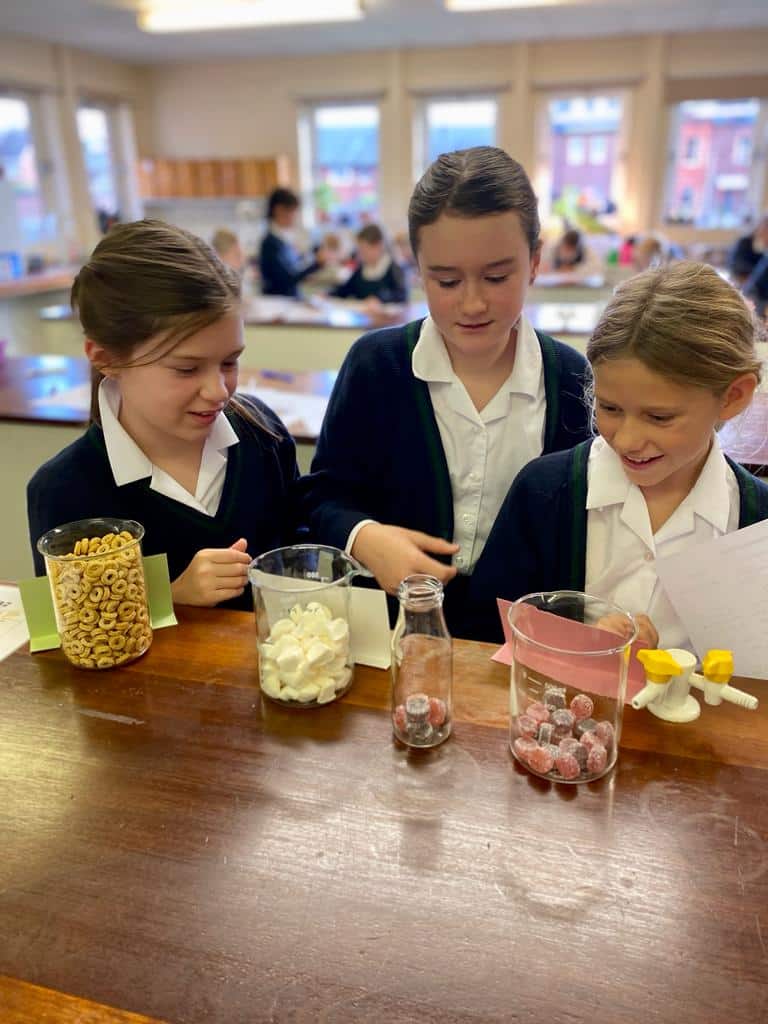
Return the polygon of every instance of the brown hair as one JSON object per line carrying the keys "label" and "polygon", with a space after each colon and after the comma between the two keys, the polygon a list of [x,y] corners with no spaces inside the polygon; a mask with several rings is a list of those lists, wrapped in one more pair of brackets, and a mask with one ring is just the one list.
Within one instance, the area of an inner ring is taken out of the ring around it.
{"label": "brown hair", "polygon": [[238,237],[234,232],[227,228],[219,228],[214,232],[211,243],[211,246],[217,254],[222,255],[239,243]]}
{"label": "brown hair", "polygon": [[[156,337],[158,343],[142,361],[142,365],[156,361],[184,340],[225,316],[238,312],[240,305],[240,282],[236,273],[223,264],[210,246],[192,233],[158,220],[143,220],[114,226],[99,243],[76,277],[71,292],[71,303],[86,337],[96,342],[107,351],[113,366],[130,367],[135,348]],[[229,403],[244,419],[271,434],[271,427],[249,406],[233,395]],[[98,388],[103,376],[97,368],[92,367],[91,420],[99,423]]]}
{"label": "brown hair", "polygon": [[408,208],[409,236],[413,253],[417,254],[420,229],[435,222],[443,214],[469,218],[514,211],[519,215],[522,228],[532,254],[539,246],[540,225],[536,198],[526,172],[520,164],[498,147],[478,146],[440,155],[428,168],[415,187]]}
{"label": "brown hair", "polygon": [[708,265],[691,261],[684,261],[659,268],[646,270],[620,285],[605,310],[587,346],[587,357],[592,367],[615,358],[636,358],[651,370],[678,383],[703,388],[717,395],[723,393],[732,381],[743,374],[752,373],[760,380],[761,364],[754,346],[761,333],[756,318],[739,292]]}
{"label": "brown hair", "polygon": [[377,245],[385,241],[384,235],[380,227],[375,224],[367,224],[360,229],[355,236],[357,241],[361,241],[370,245]]}

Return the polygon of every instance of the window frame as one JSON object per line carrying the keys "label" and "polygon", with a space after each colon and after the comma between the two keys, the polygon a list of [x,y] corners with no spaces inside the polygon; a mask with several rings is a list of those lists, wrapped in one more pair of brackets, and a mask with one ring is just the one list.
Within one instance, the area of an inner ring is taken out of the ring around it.
{"label": "window frame", "polygon": [[485,89],[476,91],[458,91],[434,92],[419,94],[413,111],[412,126],[412,179],[414,183],[419,180],[429,164],[429,118],[428,113],[430,105],[436,103],[466,103],[489,102],[493,104],[495,112],[493,128],[493,139],[488,145],[499,145],[500,129],[500,108],[499,91],[491,89]]}

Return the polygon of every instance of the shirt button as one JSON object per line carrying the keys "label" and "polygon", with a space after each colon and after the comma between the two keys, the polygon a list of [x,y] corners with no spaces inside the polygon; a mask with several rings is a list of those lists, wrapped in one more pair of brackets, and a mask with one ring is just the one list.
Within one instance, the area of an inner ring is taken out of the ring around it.
{"label": "shirt button", "polygon": [[455,557],[455,563],[457,567],[460,567],[464,565],[464,558],[459,555]]}
{"label": "shirt button", "polygon": [[472,523],[473,521],[473,516],[469,514],[465,514],[464,513],[463,518],[464,523],[468,525]]}

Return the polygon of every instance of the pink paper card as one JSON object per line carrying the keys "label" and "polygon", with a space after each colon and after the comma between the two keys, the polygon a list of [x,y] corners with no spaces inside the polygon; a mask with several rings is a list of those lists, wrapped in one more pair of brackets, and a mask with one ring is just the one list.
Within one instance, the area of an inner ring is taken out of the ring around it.
{"label": "pink paper card", "polygon": [[[547,612],[528,605],[523,607],[519,627],[528,635],[535,636],[538,643],[572,652],[585,652],[583,656],[573,656],[530,645],[525,648],[524,661],[526,666],[583,692],[615,698],[620,654],[609,657],[587,656],[586,652],[613,648],[620,646],[620,638],[610,632]],[[507,613],[513,603],[499,598],[497,602],[506,643],[497,651],[492,660],[511,666],[513,661],[514,635]],[[625,700],[627,704],[646,685],[644,670],[634,654],[642,645],[635,643],[631,648]]]}

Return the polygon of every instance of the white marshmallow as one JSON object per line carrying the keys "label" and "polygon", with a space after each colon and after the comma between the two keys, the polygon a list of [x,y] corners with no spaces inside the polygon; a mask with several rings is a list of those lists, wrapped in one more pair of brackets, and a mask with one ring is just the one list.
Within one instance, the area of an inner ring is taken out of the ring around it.
{"label": "white marshmallow", "polygon": [[306,659],[308,664],[313,667],[323,666],[334,660],[335,651],[333,646],[316,639],[308,648],[306,652]]}
{"label": "white marshmallow", "polygon": [[309,602],[306,607],[306,610],[311,613],[315,614],[328,621],[332,620],[332,615],[330,609],[320,602]]}
{"label": "white marshmallow", "polygon": [[304,660],[303,650],[300,644],[294,641],[290,646],[286,644],[277,655],[276,662],[282,676],[287,673],[296,671]]}
{"label": "white marshmallow", "polygon": [[270,640],[273,641],[284,635],[292,633],[294,628],[294,624],[290,618],[282,618],[275,623],[272,627],[270,635]]}
{"label": "white marshmallow", "polygon": [[328,629],[331,638],[336,644],[348,643],[349,637],[349,627],[347,621],[341,618],[336,618],[330,622]]}
{"label": "white marshmallow", "polygon": [[322,704],[327,703],[333,700],[335,696],[335,687],[332,682],[330,684],[320,689],[317,698],[317,703]]}
{"label": "white marshmallow", "polygon": [[314,700],[319,696],[320,689],[316,684],[307,684],[298,690],[298,700],[304,703]]}
{"label": "white marshmallow", "polygon": [[271,697],[279,699],[281,696],[281,688],[278,676],[268,675],[262,673],[261,680],[261,687],[263,691]]}
{"label": "white marshmallow", "polygon": [[347,667],[336,679],[335,687],[336,691],[342,690],[348,683],[351,677],[351,670]]}
{"label": "white marshmallow", "polygon": [[285,700],[298,700],[298,691],[290,686],[286,686],[281,689],[280,695],[280,699]]}
{"label": "white marshmallow", "polygon": [[283,684],[298,689],[302,687],[309,681],[306,661],[302,661],[295,670],[289,671],[281,671],[280,677]]}

